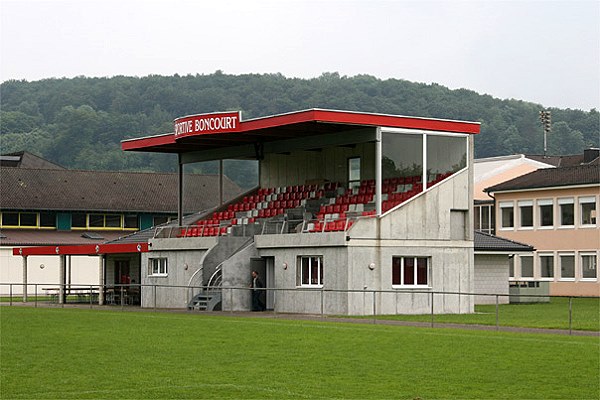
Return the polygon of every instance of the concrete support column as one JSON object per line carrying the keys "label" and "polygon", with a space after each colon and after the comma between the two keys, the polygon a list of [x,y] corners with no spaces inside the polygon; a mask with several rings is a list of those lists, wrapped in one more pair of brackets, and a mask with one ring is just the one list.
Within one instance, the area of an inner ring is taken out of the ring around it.
{"label": "concrete support column", "polygon": [[28,257],[26,256],[22,256],[23,277],[23,302],[27,302],[28,300]]}
{"label": "concrete support column", "polygon": [[181,153],[178,153],[178,225],[181,226],[183,225],[183,166]]}
{"label": "concrete support column", "polygon": [[224,182],[223,177],[224,172],[223,163],[223,159],[220,159],[219,162],[219,205],[222,205],[224,197],[223,196],[223,186]]}
{"label": "concrete support column", "polygon": [[381,129],[379,126],[376,131],[375,154],[375,182],[376,186],[375,190],[376,198],[376,213],[379,217],[382,213],[382,136]]}
{"label": "concrete support column", "polygon": [[101,255],[103,256],[99,256],[99,263],[98,267],[99,279],[99,285],[98,302],[99,306],[104,304],[104,264],[105,256]]}
{"label": "concrete support column", "polygon": [[422,169],[422,183],[423,191],[427,190],[428,184],[428,179],[427,172],[428,168],[427,149],[427,135],[423,133],[422,138],[422,158],[423,162]]}
{"label": "concrete support column", "polygon": [[66,255],[59,255],[59,289],[58,304],[64,304],[66,298],[65,294],[66,272]]}

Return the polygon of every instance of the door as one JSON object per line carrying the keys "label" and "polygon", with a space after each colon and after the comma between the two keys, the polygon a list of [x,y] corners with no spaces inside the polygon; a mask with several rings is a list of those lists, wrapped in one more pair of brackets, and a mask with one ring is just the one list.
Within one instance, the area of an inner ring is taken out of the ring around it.
{"label": "door", "polygon": [[[274,257],[264,257],[265,261],[265,268],[266,284],[265,282],[267,288],[276,288],[275,281],[275,266]],[[268,290],[266,294],[266,305],[267,309],[271,310],[275,309],[275,290]]]}

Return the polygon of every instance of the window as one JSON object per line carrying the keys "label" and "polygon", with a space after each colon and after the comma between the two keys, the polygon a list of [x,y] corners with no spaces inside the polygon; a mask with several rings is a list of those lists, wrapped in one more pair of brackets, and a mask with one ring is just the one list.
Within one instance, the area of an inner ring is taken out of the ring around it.
{"label": "window", "polygon": [[177,218],[176,216],[169,216],[165,215],[163,216],[154,216],[153,219],[153,226],[157,226],[168,222]]}
{"label": "window", "polygon": [[539,212],[540,218],[539,225],[542,227],[552,227],[554,223],[553,218],[553,211],[554,213],[553,204],[553,199],[545,199],[543,200],[538,200]]}
{"label": "window", "polygon": [[521,277],[524,278],[532,278],[534,277],[533,268],[533,256],[520,256],[521,268]]}
{"label": "window", "polygon": [[560,254],[559,257],[561,275],[561,279],[572,280],[575,278],[575,256],[572,254]]}
{"label": "window", "polygon": [[323,284],[323,256],[299,256],[297,262],[297,286],[314,286],[321,287]]}
{"label": "window", "polygon": [[71,218],[71,226],[74,228],[86,228],[87,224],[86,223],[86,214],[84,213],[72,213]]}
{"label": "window", "polygon": [[533,201],[519,201],[518,203],[520,218],[520,227],[525,228],[529,228],[533,227]]}
{"label": "window", "polygon": [[509,278],[513,278],[515,277],[514,270],[514,256],[509,256]]}
{"label": "window", "polygon": [[540,278],[554,278],[554,256],[551,254],[539,254],[540,268]]}
{"label": "window", "polygon": [[124,218],[124,227],[127,229],[135,229],[139,228],[138,218],[136,214],[132,214],[130,215],[125,215]]}
{"label": "window", "polygon": [[560,209],[560,226],[574,226],[574,201],[571,197],[570,199],[559,199],[558,201]]}
{"label": "window", "polygon": [[361,174],[361,162],[360,157],[348,158],[348,187],[352,189],[360,186]]}
{"label": "window", "polygon": [[121,221],[121,214],[88,214],[88,221],[89,227],[102,228],[122,228]]}
{"label": "window", "polygon": [[40,213],[40,227],[50,227],[55,228],[56,226],[56,213],[52,212],[44,212]]}
{"label": "window", "polygon": [[2,226],[23,227],[29,228],[38,226],[38,213],[22,212],[2,212],[1,224]]}
{"label": "window", "polygon": [[149,258],[148,269],[148,276],[168,276],[168,269],[167,258]]}
{"label": "window", "polygon": [[429,258],[425,257],[392,257],[392,286],[418,286],[429,287],[429,277],[430,273],[429,268]]}
{"label": "window", "polygon": [[596,225],[596,201],[595,197],[580,197],[579,200],[580,205],[581,225]]}
{"label": "window", "polygon": [[514,228],[514,217],[513,202],[500,202],[501,218],[501,228]]}
{"label": "window", "polygon": [[480,205],[475,207],[474,211],[475,213],[475,229],[482,232],[492,234],[494,227],[494,220],[493,205]]}
{"label": "window", "polygon": [[593,254],[581,254],[582,279],[591,280],[597,280],[597,259],[596,255],[592,253]]}

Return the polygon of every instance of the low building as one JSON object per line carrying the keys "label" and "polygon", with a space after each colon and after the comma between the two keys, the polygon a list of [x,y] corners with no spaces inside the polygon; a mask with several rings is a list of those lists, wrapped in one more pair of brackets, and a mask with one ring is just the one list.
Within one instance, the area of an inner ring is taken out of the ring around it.
{"label": "low building", "polygon": [[533,245],[537,250],[531,255],[516,256],[510,279],[514,281],[532,281],[549,282],[551,295],[585,296],[600,296],[597,267],[600,250],[600,228],[597,221],[597,213],[600,194],[600,165],[597,157],[590,156],[586,164],[569,167],[541,169],[493,186],[485,190],[495,198],[496,206],[495,216],[497,221],[496,234],[501,237]]}
{"label": "low building", "polygon": [[[162,224],[176,217],[178,208],[178,179],[175,173],[138,173],[134,172],[69,170],[26,152],[0,156],[0,283],[23,282],[22,258],[12,254],[13,247],[32,246],[55,246],[98,245],[130,234],[141,229],[145,229]],[[209,209],[219,205],[219,198],[205,189],[219,187],[219,176],[190,174],[186,176],[184,213]],[[97,256],[71,255],[65,261],[65,282],[75,284],[99,284]],[[38,256],[29,267],[28,283],[57,284],[59,275],[59,259],[54,256]],[[124,261],[115,269],[114,276],[127,275],[140,282],[139,268],[131,269]],[[226,178],[222,181],[226,200],[232,198],[242,192],[237,185]],[[11,290],[8,285],[0,285],[0,293],[5,294]],[[12,288],[19,294],[23,286],[16,286]]]}

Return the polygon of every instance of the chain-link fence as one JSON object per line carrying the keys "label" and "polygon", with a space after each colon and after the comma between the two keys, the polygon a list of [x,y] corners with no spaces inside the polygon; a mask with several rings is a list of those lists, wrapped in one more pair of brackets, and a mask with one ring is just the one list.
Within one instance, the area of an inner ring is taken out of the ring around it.
{"label": "chain-link fence", "polygon": [[[512,327],[553,329],[600,332],[600,297],[591,297],[480,293],[438,292],[423,290],[339,290],[320,288],[297,287],[289,289],[275,288],[260,288],[262,301],[265,305],[266,313],[279,314],[302,314],[325,318],[334,316],[338,317],[372,319],[373,324],[385,320],[407,321],[434,327],[438,324],[469,324],[484,325],[491,328]],[[252,289],[245,287],[216,287],[130,284],[106,286],[94,285],[79,285],[0,283],[0,300],[3,305],[27,304],[32,306],[61,307],[73,306],[94,308],[103,307],[152,309],[157,311],[163,309],[186,309],[191,312],[243,312],[252,310]]]}

